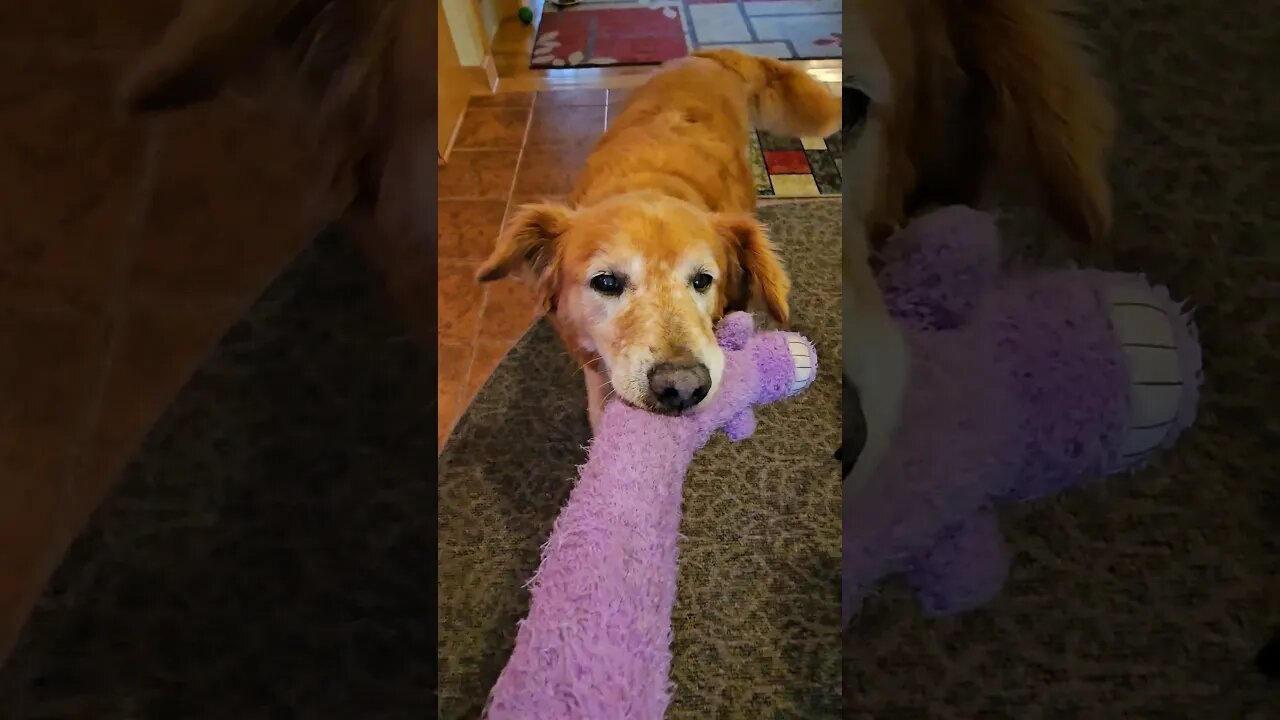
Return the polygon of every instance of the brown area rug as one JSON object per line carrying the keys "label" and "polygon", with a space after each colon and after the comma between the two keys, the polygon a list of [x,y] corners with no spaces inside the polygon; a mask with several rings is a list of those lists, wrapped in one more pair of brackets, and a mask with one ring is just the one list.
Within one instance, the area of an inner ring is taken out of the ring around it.
{"label": "brown area rug", "polygon": [[[1005,525],[1015,556],[1011,581],[995,604],[972,614],[941,620],[922,619],[909,596],[892,587],[868,604],[845,635],[844,690],[846,717],[872,719],[1044,718],[1243,719],[1280,718],[1280,689],[1249,667],[1252,657],[1280,623],[1280,201],[1280,94],[1275,91],[1275,70],[1280,67],[1280,29],[1274,3],[1252,0],[1227,4],[1178,0],[1085,0],[1077,3],[1115,90],[1122,125],[1114,168],[1117,225],[1112,246],[1083,261],[1144,272],[1196,303],[1208,381],[1198,422],[1158,468],[1008,514]],[[1011,225],[1014,254],[1055,261],[1067,254],[1023,218]]]}
{"label": "brown area rug", "polygon": [[[826,200],[767,206],[760,211],[793,277],[792,327],[815,341],[822,369],[816,383],[801,396],[760,410],[755,436],[735,445],[719,435],[697,457],[686,482],[677,606],[674,613],[673,676],[676,688],[668,718],[832,718],[840,716],[839,619],[839,465],[832,456],[840,438],[839,313],[840,204]],[[517,624],[527,610],[528,595],[522,586],[537,568],[540,550],[568,494],[589,435],[582,378],[548,327],[540,323],[503,361],[462,419],[441,456],[439,483],[439,560],[440,718],[477,718],[513,646]]]}

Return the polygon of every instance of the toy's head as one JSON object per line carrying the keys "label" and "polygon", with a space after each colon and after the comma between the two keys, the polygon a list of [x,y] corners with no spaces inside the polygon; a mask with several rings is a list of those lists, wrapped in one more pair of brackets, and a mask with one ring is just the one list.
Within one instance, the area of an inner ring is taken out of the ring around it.
{"label": "toy's head", "polygon": [[1108,473],[1135,467],[1174,439],[1193,420],[1200,381],[1200,351],[1191,321],[1163,288],[1152,286],[1140,276],[1086,270],[1002,271],[995,223],[990,216],[964,208],[946,208],[917,221],[891,240],[881,281],[888,310],[901,325],[909,350],[907,380],[891,441],[857,496],[845,495],[843,513],[843,619],[851,618],[869,589],[887,575],[904,574],[927,613],[950,613],[979,606],[995,596],[1003,584],[1009,563],[994,506],[1045,496]]}
{"label": "toy's head", "polygon": [[812,384],[816,377],[817,363],[816,351],[810,341],[796,333],[771,331],[759,332],[750,313],[736,312],[725,317],[716,328],[717,342],[725,353],[749,351],[759,374],[756,404],[767,404],[797,394]]}
{"label": "toy's head", "polygon": [[1096,476],[1137,466],[1168,445],[1193,421],[1201,376],[1200,351],[1191,319],[1163,287],[1150,285],[1143,276],[1092,270],[1001,271],[997,229],[991,215],[953,206],[920,219],[896,238],[888,250],[882,280],[890,312],[912,330],[915,343],[930,343],[938,333],[962,333],[970,341],[952,346],[950,359],[958,368],[992,364],[1003,387],[974,387],[973,402],[982,402],[984,395],[1008,395],[1017,417],[990,417],[988,421],[1013,423],[1020,462],[1007,494],[1024,499],[1058,491],[1084,476]]}

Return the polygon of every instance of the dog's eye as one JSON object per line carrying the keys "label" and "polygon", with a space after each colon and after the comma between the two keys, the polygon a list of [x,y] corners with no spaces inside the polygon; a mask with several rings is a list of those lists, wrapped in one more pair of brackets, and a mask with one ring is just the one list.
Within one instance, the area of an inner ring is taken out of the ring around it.
{"label": "dog's eye", "polygon": [[601,294],[609,296],[618,296],[623,292],[624,286],[622,279],[613,274],[603,273],[590,278],[590,287],[595,291]]}
{"label": "dog's eye", "polygon": [[697,291],[701,292],[706,290],[712,284],[713,280],[712,276],[704,272],[701,272],[693,276],[691,283],[692,287]]}

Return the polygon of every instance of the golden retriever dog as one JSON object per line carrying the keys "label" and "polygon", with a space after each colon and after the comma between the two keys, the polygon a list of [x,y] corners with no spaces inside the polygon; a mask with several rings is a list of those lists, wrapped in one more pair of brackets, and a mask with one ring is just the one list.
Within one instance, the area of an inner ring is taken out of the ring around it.
{"label": "golden retriever dog", "polygon": [[524,205],[508,220],[494,250],[476,276],[489,282],[517,272],[534,284],[545,304],[549,319],[586,376],[589,417],[593,426],[610,391],[635,406],[666,414],[690,413],[716,392],[725,360],[712,332],[720,316],[758,301],[777,322],[787,322],[789,281],[764,229],[754,216],[756,192],[749,163],[747,142],[752,124],[783,135],[827,135],[839,128],[840,100],[795,65],[720,49],[669,62],[632,93],[621,113],[590,154],[567,204],[539,203]]}
{"label": "golden retriever dog", "polygon": [[857,388],[866,426],[865,445],[845,484],[849,499],[873,469],[895,430],[909,359],[908,348],[897,326],[887,315],[870,267],[874,246],[923,210],[935,205],[958,204],[987,207],[1008,196],[1033,202],[1074,241],[1084,244],[1100,243],[1110,228],[1111,213],[1107,166],[1115,122],[1111,105],[1093,73],[1086,47],[1062,5],[1048,0],[857,0],[845,4],[844,29],[846,91],[859,95],[861,116],[844,118],[851,127],[845,143],[844,377]]}

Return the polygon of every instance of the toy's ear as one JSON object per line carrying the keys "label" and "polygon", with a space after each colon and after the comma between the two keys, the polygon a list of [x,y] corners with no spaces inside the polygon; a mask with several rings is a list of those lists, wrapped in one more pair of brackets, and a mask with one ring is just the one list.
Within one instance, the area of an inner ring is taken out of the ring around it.
{"label": "toy's ear", "polygon": [[934,210],[915,219],[891,239],[882,256],[884,262],[878,276],[879,283],[887,296],[913,295],[915,302],[947,309],[958,321],[970,311],[982,293],[1001,276],[1002,251],[997,225],[993,215],[963,206],[950,206]]}
{"label": "toy's ear", "polygon": [[742,270],[743,279],[728,278],[730,284],[745,281],[749,287],[730,289],[729,294],[732,298],[744,290],[762,301],[771,317],[785,326],[789,316],[788,298],[790,287],[790,281],[763,226],[749,214],[725,214],[714,215],[712,222],[718,234],[725,242],[731,256]]}
{"label": "toy's ear", "polygon": [[493,251],[475,274],[478,282],[488,282],[500,279],[517,272],[537,287],[549,309],[554,302],[560,254],[559,240],[569,227],[574,213],[571,209],[562,205],[545,203],[525,204],[507,221]]}

